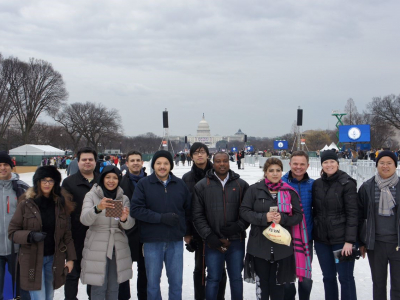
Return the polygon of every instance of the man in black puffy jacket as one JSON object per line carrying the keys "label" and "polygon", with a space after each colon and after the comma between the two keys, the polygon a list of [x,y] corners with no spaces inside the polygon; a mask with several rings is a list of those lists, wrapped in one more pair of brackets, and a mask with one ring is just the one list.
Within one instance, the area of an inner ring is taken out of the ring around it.
{"label": "man in black puffy jacket", "polygon": [[213,169],[207,171],[206,177],[197,183],[194,188],[194,200],[192,204],[192,214],[194,226],[201,237],[206,241],[205,254],[205,259],[207,270],[206,299],[217,299],[219,285],[222,275],[221,271],[226,261],[230,282],[232,299],[243,299],[243,282],[241,273],[243,268],[243,262],[245,247],[245,231],[249,224],[239,217],[239,209],[244,195],[249,186],[239,175],[230,170],[229,165],[229,155],[224,152],[217,152],[214,156],[213,164]]}

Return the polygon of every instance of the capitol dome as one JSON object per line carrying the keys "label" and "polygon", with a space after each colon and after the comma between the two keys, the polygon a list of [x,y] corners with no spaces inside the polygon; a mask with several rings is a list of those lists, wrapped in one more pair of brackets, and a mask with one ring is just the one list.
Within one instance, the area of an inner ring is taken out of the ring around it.
{"label": "capitol dome", "polygon": [[197,131],[197,136],[211,136],[210,129],[208,122],[206,121],[204,117],[204,113],[203,112],[203,117],[201,121],[199,123]]}

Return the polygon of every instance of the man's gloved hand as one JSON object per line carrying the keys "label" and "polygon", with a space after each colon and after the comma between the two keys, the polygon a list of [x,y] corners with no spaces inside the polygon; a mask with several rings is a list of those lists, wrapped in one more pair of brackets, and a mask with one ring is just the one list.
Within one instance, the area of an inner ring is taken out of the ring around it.
{"label": "man's gloved hand", "polygon": [[191,252],[195,252],[198,248],[198,242],[197,244],[196,240],[192,239],[191,240],[188,244],[185,244],[187,251]]}
{"label": "man's gloved hand", "polygon": [[212,249],[218,250],[223,244],[219,239],[214,233],[211,233],[206,239],[206,241],[209,247]]}
{"label": "man's gloved hand", "polygon": [[179,216],[177,214],[173,213],[165,213],[161,215],[161,223],[165,224],[169,226],[177,226],[179,223]]}
{"label": "man's gloved hand", "polygon": [[220,232],[226,237],[230,237],[240,233],[242,231],[241,227],[236,223],[238,222],[228,222],[226,226],[221,227]]}
{"label": "man's gloved hand", "polygon": [[46,238],[47,234],[46,232],[41,232],[31,231],[28,236],[28,238],[27,242],[30,243],[35,243],[43,241]]}

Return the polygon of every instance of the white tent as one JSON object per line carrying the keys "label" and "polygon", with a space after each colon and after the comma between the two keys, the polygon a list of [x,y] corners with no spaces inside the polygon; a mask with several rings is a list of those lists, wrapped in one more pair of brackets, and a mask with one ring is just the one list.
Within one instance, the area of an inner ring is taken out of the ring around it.
{"label": "white tent", "polygon": [[339,149],[334,142],[332,142],[329,147],[329,149],[332,149],[339,150]]}
{"label": "white tent", "polygon": [[326,145],[319,151],[324,151],[329,149],[327,145]]}
{"label": "white tent", "polygon": [[10,150],[9,153],[10,156],[17,155],[35,155],[39,156],[52,155],[65,155],[65,151],[48,145],[40,145],[26,144],[18,147]]}

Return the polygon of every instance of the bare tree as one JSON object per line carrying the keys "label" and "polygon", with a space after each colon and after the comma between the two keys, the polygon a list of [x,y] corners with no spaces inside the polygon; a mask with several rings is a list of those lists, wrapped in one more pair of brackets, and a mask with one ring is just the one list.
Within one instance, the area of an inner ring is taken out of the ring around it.
{"label": "bare tree", "polygon": [[9,100],[8,86],[9,78],[9,74],[3,65],[4,59],[0,53],[0,140],[0,144],[4,144],[4,138],[6,130],[7,130],[14,113],[14,108]]}
{"label": "bare tree", "polygon": [[388,123],[382,122],[380,118],[368,112],[364,112],[362,116],[363,123],[370,124],[371,131],[370,134],[371,138],[370,143],[371,143],[371,147],[377,149],[383,147],[392,147],[393,149],[399,145],[392,139],[395,135],[395,128]]}
{"label": "bare tree", "polygon": [[43,60],[39,60],[31,58],[28,63],[22,62],[17,58],[10,58],[3,61],[3,65],[8,73],[8,87],[9,99],[15,111],[15,117],[19,124],[23,140],[26,143],[29,139],[29,134],[41,113],[46,112],[51,115],[55,114],[59,108],[66,100],[68,96],[63,79],[60,73],[54,70],[51,64]]}
{"label": "bare tree", "polygon": [[75,147],[78,145],[81,138],[85,138],[87,144],[97,150],[101,143],[103,146],[111,143],[120,138],[121,131],[122,129],[120,123],[121,118],[117,110],[113,109],[108,109],[101,104],[88,102],[84,103],[75,103],[68,105],[53,118],[62,125],[69,136]]}
{"label": "bare tree", "polygon": [[379,97],[374,97],[367,107],[370,113],[380,121],[390,125],[395,128],[400,129],[400,95],[396,96],[392,94],[384,97],[383,98]]}
{"label": "bare tree", "polygon": [[362,118],[360,113],[358,113],[358,111],[354,101],[351,97],[347,101],[344,111],[347,115],[346,114],[343,118],[343,121],[344,125],[352,125],[361,124],[361,122]]}

